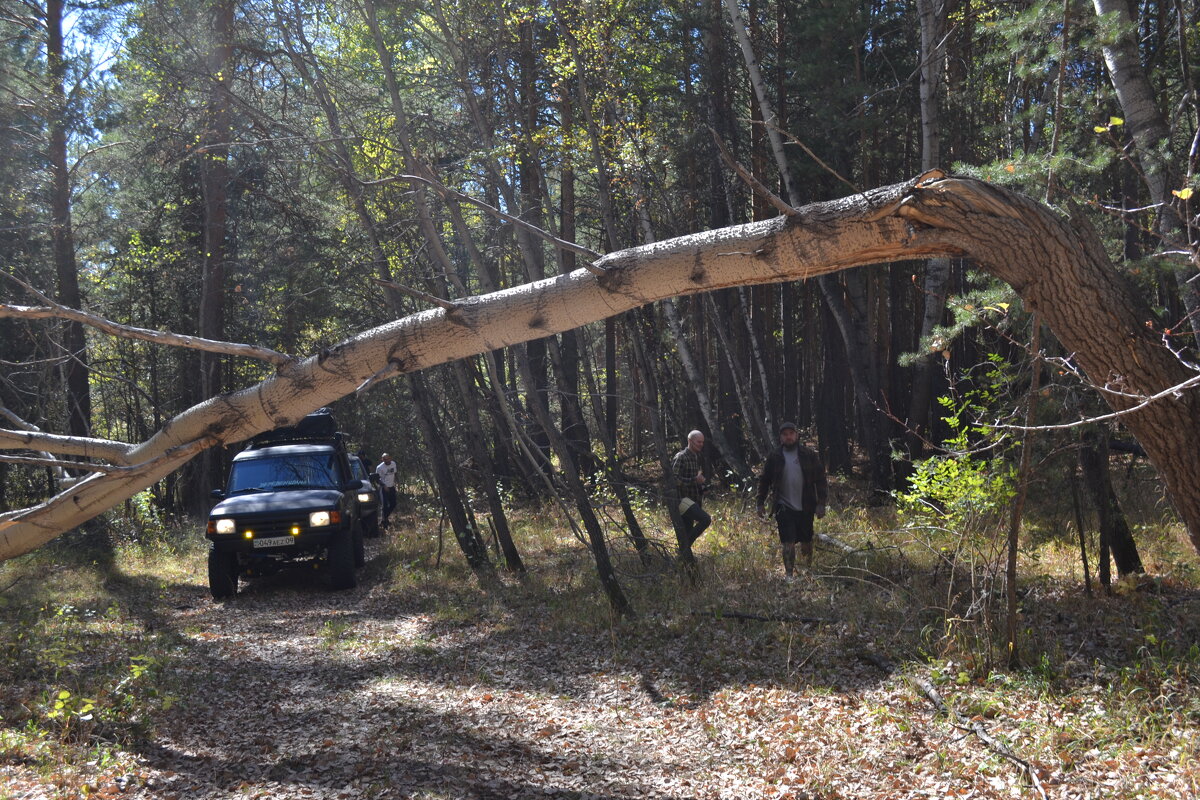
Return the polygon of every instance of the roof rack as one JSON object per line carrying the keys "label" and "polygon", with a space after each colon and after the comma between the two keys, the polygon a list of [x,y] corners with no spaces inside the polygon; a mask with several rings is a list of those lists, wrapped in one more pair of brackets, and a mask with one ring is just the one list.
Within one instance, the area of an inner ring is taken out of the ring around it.
{"label": "roof rack", "polygon": [[336,423],[329,409],[323,407],[307,415],[292,426],[285,426],[261,433],[253,437],[247,445],[247,449],[287,443],[333,443],[343,447],[343,435],[336,430]]}

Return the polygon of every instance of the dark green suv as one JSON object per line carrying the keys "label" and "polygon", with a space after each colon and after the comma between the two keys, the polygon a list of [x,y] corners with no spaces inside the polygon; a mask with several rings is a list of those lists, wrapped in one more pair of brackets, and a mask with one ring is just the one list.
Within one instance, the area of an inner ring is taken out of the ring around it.
{"label": "dark green suv", "polygon": [[209,587],[215,600],[236,595],[239,578],[270,574],[289,566],[309,566],[327,573],[334,589],[350,589],[356,585],[355,569],[364,563],[363,531],[359,498],[363,485],[353,472],[341,435],[337,433],[331,416],[324,410],[311,414],[295,427],[283,428],[258,436],[234,458],[226,490],[215,490],[212,495],[219,500],[210,513],[206,535],[211,543],[208,561]]}

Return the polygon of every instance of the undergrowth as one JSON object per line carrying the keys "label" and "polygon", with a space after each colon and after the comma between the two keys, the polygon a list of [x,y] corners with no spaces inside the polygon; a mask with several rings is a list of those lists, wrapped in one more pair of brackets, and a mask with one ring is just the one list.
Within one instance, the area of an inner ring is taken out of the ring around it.
{"label": "undergrowth", "polygon": [[[1003,614],[1004,588],[994,582],[997,530],[983,525],[967,542],[958,531],[910,525],[892,509],[853,505],[832,512],[817,528],[837,541],[818,544],[816,565],[795,583],[784,583],[775,533],[741,502],[713,502],[714,525],[697,545],[696,567],[684,570],[674,559],[666,519],[646,514],[651,551],[640,557],[619,531],[611,535],[614,564],[637,615],[615,619],[599,588],[590,554],[550,507],[514,511],[513,532],[529,572],[521,578],[499,571],[494,582],[476,580],[436,515],[417,508],[376,550],[361,578],[365,591],[384,592],[450,628],[486,623],[523,640],[591,636],[664,703],[695,707],[751,684],[812,693],[853,693],[910,675],[926,676],[953,706],[971,718],[1011,720],[1022,740],[1013,743],[1066,771],[1085,759],[1120,758],[1148,747],[1195,772],[1195,732],[1200,726],[1200,599],[1195,560],[1179,527],[1143,524],[1137,534],[1149,575],[1085,594],[1074,535],[1032,518],[1020,561],[1021,667],[1002,670],[995,614]],[[75,534],[29,556],[0,565],[0,766],[36,771],[49,787],[104,786],[139,769],[133,753],[186,690],[172,681],[172,665],[188,655],[188,631],[173,631],[163,608],[185,587],[194,599],[204,586],[203,539],[195,524],[141,533],[124,521],[89,535]],[[323,627],[321,640],[332,658],[359,646],[377,646],[339,617]]]}

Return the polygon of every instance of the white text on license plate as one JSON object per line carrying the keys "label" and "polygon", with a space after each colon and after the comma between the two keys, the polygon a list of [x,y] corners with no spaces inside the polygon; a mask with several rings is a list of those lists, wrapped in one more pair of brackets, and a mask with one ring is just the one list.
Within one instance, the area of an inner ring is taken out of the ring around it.
{"label": "white text on license plate", "polygon": [[281,537],[270,537],[254,540],[253,545],[256,548],[261,548],[294,545],[295,539],[290,536],[283,536]]}

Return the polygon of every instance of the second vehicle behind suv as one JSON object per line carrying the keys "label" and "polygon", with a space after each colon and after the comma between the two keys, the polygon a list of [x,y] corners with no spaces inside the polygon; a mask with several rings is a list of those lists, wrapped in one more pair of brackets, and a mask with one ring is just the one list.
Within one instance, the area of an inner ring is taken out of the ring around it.
{"label": "second vehicle behind suv", "polygon": [[364,486],[354,473],[343,441],[329,412],[324,409],[309,415],[297,425],[259,435],[234,459],[226,489],[212,492],[219,501],[210,512],[206,534],[211,543],[208,561],[209,589],[216,600],[237,594],[239,578],[270,574],[288,565],[310,566],[328,574],[333,589],[352,589],[356,584],[356,568],[364,563],[363,533],[359,496]]}

